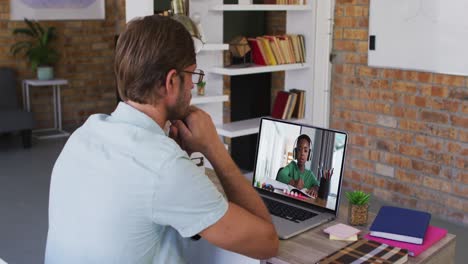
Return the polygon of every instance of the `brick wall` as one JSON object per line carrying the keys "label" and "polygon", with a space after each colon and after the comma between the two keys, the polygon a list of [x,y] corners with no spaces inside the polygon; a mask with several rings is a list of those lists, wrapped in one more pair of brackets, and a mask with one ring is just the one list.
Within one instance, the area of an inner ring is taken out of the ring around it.
{"label": "brick wall", "polygon": [[[61,56],[59,61],[55,67],[55,77],[68,79],[70,83],[67,87],[62,87],[62,116],[64,128],[73,129],[82,124],[90,114],[98,112],[108,113],[112,111],[116,104],[115,93],[115,84],[113,71],[114,37],[125,26],[125,0],[106,0],[106,20],[100,20],[39,21],[44,26],[53,26],[57,28],[58,39],[55,44]],[[10,67],[16,70],[18,75],[18,98],[21,99],[20,83],[22,79],[29,79],[36,78],[35,74],[27,63],[25,58],[12,56],[9,51],[10,47],[18,38],[12,35],[12,30],[19,27],[25,27],[25,23],[21,21],[9,21],[9,1],[1,1],[0,6],[0,67]],[[51,98],[53,93],[50,88],[40,88],[36,87],[31,90],[32,111],[34,112],[38,127],[49,127],[53,126]]]}
{"label": "brick wall", "polygon": [[423,72],[366,67],[367,63],[369,0],[336,0],[334,35],[334,52],[337,56],[333,63],[331,109],[331,127],[348,131],[350,136],[345,173],[345,188],[360,189],[370,192],[378,198],[400,205],[425,210],[453,222],[468,224],[468,77]]}

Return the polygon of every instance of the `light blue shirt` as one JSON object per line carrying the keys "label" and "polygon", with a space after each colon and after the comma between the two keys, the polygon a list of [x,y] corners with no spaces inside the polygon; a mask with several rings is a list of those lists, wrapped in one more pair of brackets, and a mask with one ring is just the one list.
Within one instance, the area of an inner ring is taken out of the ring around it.
{"label": "light blue shirt", "polygon": [[183,248],[187,238],[195,235],[218,221],[227,211],[227,202],[208,178],[189,158],[176,142],[165,135],[161,127],[145,114],[124,103],[120,103],[112,115],[97,114],[90,116],[83,126],[76,130],[69,139],[56,162],[51,177],[49,209],[49,227],[45,260],[46,264],[81,263],[185,263]]}

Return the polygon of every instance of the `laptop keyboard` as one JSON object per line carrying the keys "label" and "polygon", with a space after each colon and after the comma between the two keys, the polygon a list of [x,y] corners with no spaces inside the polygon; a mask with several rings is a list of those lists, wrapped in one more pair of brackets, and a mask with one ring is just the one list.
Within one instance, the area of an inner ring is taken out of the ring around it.
{"label": "laptop keyboard", "polygon": [[309,219],[317,215],[315,213],[308,211],[273,200],[264,198],[263,199],[263,200],[268,209],[271,214],[297,223]]}

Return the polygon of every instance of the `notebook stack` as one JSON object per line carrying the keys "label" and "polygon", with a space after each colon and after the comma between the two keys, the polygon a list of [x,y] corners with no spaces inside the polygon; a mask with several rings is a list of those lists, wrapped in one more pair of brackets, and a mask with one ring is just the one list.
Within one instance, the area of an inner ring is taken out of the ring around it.
{"label": "notebook stack", "polygon": [[325,229],[324,230],[325,233],[329,234],[329,239],[331,240],[352,241],[357,241],[358,239],[358,234],[360,230],[350,226],[340,223],[329,227]]}
{"label": "notebook stack", "polygon": [[408,250],[410,256],[416,256],[420,254],[425,250],[441,239],[447,234],[447,230],[432,226],[429,225],[431,216],[429,213],[403,208],[388,206],[383,206],[376,217],[370,229],[370,233],[364,238],[371,240],[406,249]]}

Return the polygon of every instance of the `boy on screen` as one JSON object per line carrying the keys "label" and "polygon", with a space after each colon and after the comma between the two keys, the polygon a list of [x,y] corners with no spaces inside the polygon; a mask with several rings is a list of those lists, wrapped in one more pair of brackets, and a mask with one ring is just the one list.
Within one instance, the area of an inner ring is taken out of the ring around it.
{"label": "boy on screen", "polygon": [[301,134],[296,140],[297,144],[293,151],[293,156],[296,161],[291,161],[288,165],[283,168],[279,170],[276,180],[293,186],[299,189],[307,189],[306,192],[311,196],[315,197],[317,193],[319,183],[311,170],[305,168],[305,165],[308,160],[310,160],[311,152],[310,145],[311,147],[311,141],[310,137],[305,134]]}

